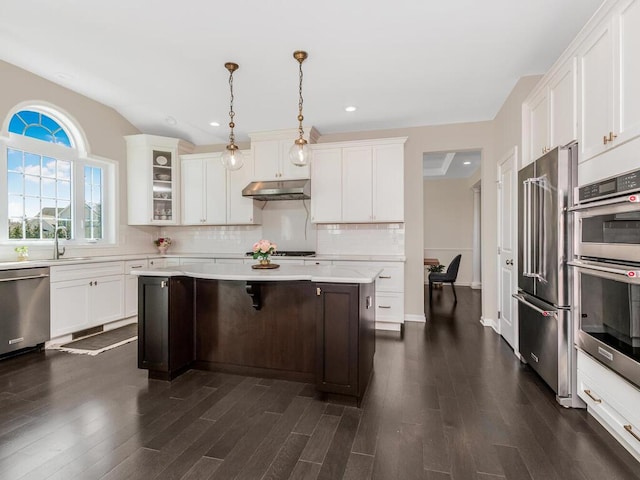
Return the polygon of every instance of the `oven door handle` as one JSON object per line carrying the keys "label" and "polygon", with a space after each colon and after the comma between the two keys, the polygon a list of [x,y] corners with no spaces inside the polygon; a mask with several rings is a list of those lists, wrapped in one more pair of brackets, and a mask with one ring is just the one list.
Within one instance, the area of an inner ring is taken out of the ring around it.
{"label": "oven door handle", "polygon": [[629,270],[622,268],[613,267],[615,266],[586,263],[577,260],[566,263],[570,266],[582,270],[589,274],[603,278],[618,281],[622,281],[631,284],[640,284],[640,270]]}
{"label": "oven door handle", "polygon": [[585,203],[573,206],[569,208],[569,211],[580,211],[590,209],[594,209],[600,207],[605,207],[615,205],[627,205],[640,202],[640,192],[629,194],[622,197],[617,197],[589,203]]}
{"label": "oven door handle", "polygon": [[525,305],[539,313],[543,316],[548,317],[552,317],[557,318],[557,311],[549,310],[544,310],[526,300],[524,296],[519,294],[512,294],[512,297],[516,299],[521,303]]}

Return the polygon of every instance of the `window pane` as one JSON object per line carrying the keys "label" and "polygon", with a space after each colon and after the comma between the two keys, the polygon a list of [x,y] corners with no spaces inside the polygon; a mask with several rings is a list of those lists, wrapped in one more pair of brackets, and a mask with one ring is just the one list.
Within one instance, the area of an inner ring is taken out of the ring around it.
{"label": "window pane", "polygon": [[41,170],[40,165],[41,159],[40,155],[36,155],[31,153],[25,152],[24,159],[25,173],[32,175],[41,175]]}
{"label": "window pane", "polygon": [[57,160],[57,178],[61,179],[70,180],[71,178],[71,162],[66,161],[62,160]]}
{"label": "window pane", "polygon": [[100,168],[93,168],[92,181],[93,185],[102,185],[102,169]]}
{"label": "window pane", "polygon": [[92,194],[91,199],[93,204],[100,204],[102,199],[102,190],[100,186],[94,185],[92,188]]}
{"label": "window pane", "polygon": [[42,186],[42,197],[51,198],[56,198],[56,184],[55,180],[47,178],[43,178],[41,182]]}
{"label": "window pane", "polygon": [[12,118],[9,125],[9,132],[10,132],[22,135],[26,126],[25,122],[16,114]]}
{"label": "window pane", "polygon": [[55,143],[67,146],[67,147],[71,147],[72,146],[70,140],[68,136],[64,130],[61,130],[55,133]]}
{"label": "window pane", "polygon": [[23,232],[23,224],[21,218],[9,218],[9,239],[24,239]]}
{"label": "window pane", "polygon": [[29,175],[25,175],[24,182],[25,194],[29,196],[36,197],[40,197],[40,177],[33,176]]}
{"label": "window pane", "polygon": [[27,110],[23,110],[16,115],[18,115],[22,118],[27,125],[32,124],[39,124],[40,122],[40,114],[37,112]]}
{"label": "window pane", "polygon": [[28,126],[23,135],[37,139],[48,142],[53,142],[53,137],[50,132],[46,129],[38,125],[34,125],[32,126]]}
{"label": "window pane", "polygon": [[22,219],[24,215],[24,200],[22,196],[17,196],[9,195],[8,200],[8,217],[14,217]]}
{"label": "window pane", "polygon": [[23,175],[19,173],[13,173],[9,172],[7,180],[8,180],[8,193],[19,194],[23,194]]}
{"label": "window pane", "polygon": [[29,218],[39,218],[41,211],[40,198],[35,198],[28,197],[24,199],[25,208],[24,215]]}
{"label": "window pane", "polygon": [[8,155],[8,171],[23,172],[22,157],[22,152],[18,150],[7,149]]}
{"label": "window pane", "polygon": [[42,176],[47,177],[56,178],[56,159],[48,157],[42,157]]}
{"label": "window pane", "polygon": [[71,183],[67,181],[59,180],[57,182],[57,199],[70,200],[71,198]]}
{"label": "window pane", "polygon": [[55,132],[60,129],[60,125],[54,120],[46,115],[42,114],[41,113],[40,118],[40,119],[42,126],[49,130],[51,132]]}

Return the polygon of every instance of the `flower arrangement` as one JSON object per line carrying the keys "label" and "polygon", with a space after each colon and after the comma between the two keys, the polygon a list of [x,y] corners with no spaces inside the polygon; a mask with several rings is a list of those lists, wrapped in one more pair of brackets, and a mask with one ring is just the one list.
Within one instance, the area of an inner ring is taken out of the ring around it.
{"label": "flower arrangement", "polygon": [[259,259],[261,263],[268,263],[270,255],[277,251],[277,244],[273,243],[268,240],[262,239],[255,243],[252,248],[253,254],[253,259]]}
{"label": "flower arrangement", "polygon": [[171,238],[167,237],[162,237],[164,238],[159,238],[155,240],[154,241],[155,246],[160,248],[163,247],[168,248],[172,243],[172,242]]}

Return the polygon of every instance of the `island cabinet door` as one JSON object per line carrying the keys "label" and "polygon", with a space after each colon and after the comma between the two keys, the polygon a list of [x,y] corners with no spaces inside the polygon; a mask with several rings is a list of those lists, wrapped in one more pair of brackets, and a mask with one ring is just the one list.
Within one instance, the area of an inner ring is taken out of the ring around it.
{"label": "island cabinet door", "polygon": [[317,359],[316,379],[317,389],[325,392],[358,396],[358,375],[359,289],[357,284],[317,284],[318,306],[317,342],[316,349]]}
{"label": "island cabinet door", "polygon": [[189,367],[194,358],[194,336],[193,279],[185,277],[140,277],[139,282],[138,349],[138,367],[148,369],[150,378],[172,379]]}
{"label": "island cabinet door", "polygon": [[152,371],[169,372],[169,277],[139,277],[138,296],[138,367]]}

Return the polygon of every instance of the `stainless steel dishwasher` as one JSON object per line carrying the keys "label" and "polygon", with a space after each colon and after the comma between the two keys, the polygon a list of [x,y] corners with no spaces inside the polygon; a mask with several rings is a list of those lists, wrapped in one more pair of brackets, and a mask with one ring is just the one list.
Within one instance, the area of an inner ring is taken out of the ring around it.
{"label": "stainless steel dishwasher", "polygon": [[50,292],[49,267],[39,267],[37,268],[24,268],[0,271],[0,356],[26,348],[40,346],[50,338]]}

